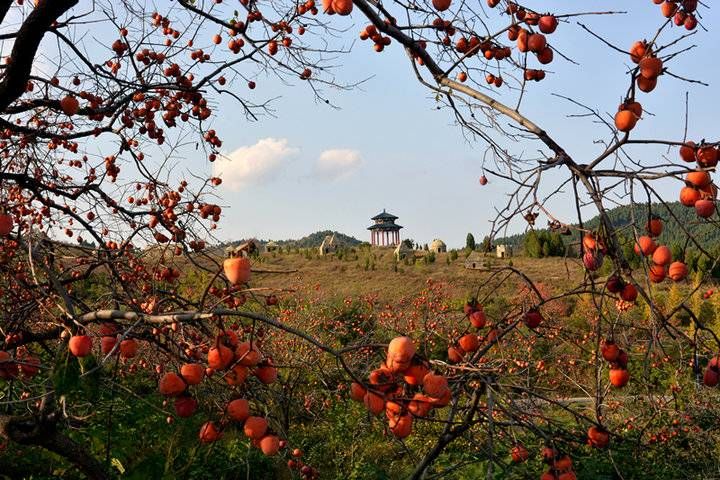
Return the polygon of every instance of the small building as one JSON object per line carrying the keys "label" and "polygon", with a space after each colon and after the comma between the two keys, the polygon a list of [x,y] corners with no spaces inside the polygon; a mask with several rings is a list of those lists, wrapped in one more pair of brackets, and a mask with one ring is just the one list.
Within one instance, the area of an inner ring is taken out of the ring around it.
{"label": "small building", "polygon": [[394,255],[397,261],[403,260],[410,255],[413,254],[414,250],[408,246],[405,242],[401,242],[394,251]]}
{"label": "small building", "polygon": [[400,231],[403,227],[394,223],[398,218],[400,218],[389,213],[387,213],[384,208],[383,212],[371,218],[375,223],[366,229],[371,230],[371,246],[391,246],[393,247],[401,243],[400,238]]}
{"label": "small building", "polygon": [[335,233],[332,234],[325,237],[319,248],[319,254],[322,255],[334,254],[341,245],[340,244],[339,240],[336,239]]}
{"label": "small building", "polygon": [[438,253],[446,253],[447,251],[447,247],[445,243],[441,240],[439,239],[434,239],[430,245],[429,249],[431,252]]}
{"label": "small building", "polygon": [[513,249],[512,245],[508,245],[502,244],[496,246],[496,257],[499,258],[508,258],[513,256]]}
{"label": "small building", "polygon": [[244,256],[246,257],[256,255],[260,252],[260,245],[258,241],[254,239],[250,239],[234,247],[230,247],[226,248],[226,251],[235,253],[238,256]]}
{"label": "small building", "polygon": [[474,269],[478,270],[484,268],[485,260],[484,256],[480,252],[474,251],[469,254],[463,266],[467,269]]}
{"label": "small building", "polygon": [[273,241],[269,241],[265,246],[265,251],[269,253],[270,252],[274,252],[278,251],[280,247],[277,243]]}

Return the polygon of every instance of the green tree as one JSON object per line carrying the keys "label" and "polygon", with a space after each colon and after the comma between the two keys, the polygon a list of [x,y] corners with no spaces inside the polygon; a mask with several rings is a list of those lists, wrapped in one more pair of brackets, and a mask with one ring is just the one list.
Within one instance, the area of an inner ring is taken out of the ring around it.
{"label": "green tree", "polygon": [[534,230],[530,230],[525,237],[524,242],[524,247],[525,253],[528,257],[535,258],[540,258],[542,255],[542,246],[537,234]]}
{"label": "green tree", "polygon": [[476,247],[476,243],[474,237],[472,233],[468,233],[466,239],[466,248],[470,249],[471,250],[475,250]]}

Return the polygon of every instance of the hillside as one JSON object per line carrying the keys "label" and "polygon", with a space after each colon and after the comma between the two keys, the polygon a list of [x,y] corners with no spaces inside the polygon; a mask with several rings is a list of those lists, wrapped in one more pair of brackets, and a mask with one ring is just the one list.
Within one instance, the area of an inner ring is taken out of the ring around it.
{"label": "hillside", "polygon": [[283,246],[291,246],[301,248],[317,247],[321,244],[325,237],[334,234],[336,235],[336,239],[342,244],[350,246],[357,246],[363,242],[351,236],[346,235],[342,233],[329,230],[319,231],[308,235],[299,239],[292,239],[277,241],[277,243]]}
{"label": "hillside", "polygon": [[[681,238],[686,238],[685,229],[693,235],[703,245],[716,245],[720,243],[720,230],[711,224],[698,218],[693,208],[688,208],[677,202],[671,202],[666,205],[657,203],[651,204],[650,211],[663,219],[665,227],[659,241],[663,243],[671,244],[679,242]],[[610,218],[615,228],[627,229],[625,236],[632,236],[630,228],[634,219],[639,229],[643,229],[648,217],[647,204],[637,204],[617,207],[609,211]],[[525,237],[525,233],[509,236],[495,239],[494,243],[499,244],[503,243],[521,247]],[[599,215],[585,222],[584,227],[594,229],[599,225]],[[567,236],[566,242],[578,238],[573,236]]]}

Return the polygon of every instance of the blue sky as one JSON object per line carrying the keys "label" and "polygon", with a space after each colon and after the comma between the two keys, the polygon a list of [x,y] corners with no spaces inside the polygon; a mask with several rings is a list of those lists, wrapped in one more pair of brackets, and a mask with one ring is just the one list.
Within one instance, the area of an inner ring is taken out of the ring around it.
{"label": "blue sky", "polygon": [[[404,53],[394,45],[381,54],[372,53],[370,45],[357,41],[351,53],[340,59],[339,79],[349,81],[373,75],[364,85],[351,92],[325,91],[338,110],[317,103],[302,85],[281,90],[272,82],[258,79],[257,99],[271,92],[283,95],[275,104],[277,117],[250,124],[231,108],[225,108],[215,124],[228,152],[269,138],[284,142],[291,152],[266,172],[262,180],[236,188],[220,186],[224,201],[231,208],[218,233],[221,238],[256,237],[277,239],[298,237],[321,229],[335,229],[367,240],[369,218],[384,208],[400,217],[403,235],[424,243],[440,237],[451,246],[462,246],[468,231],[480,238],[488,232],[494,206],[501,206],[510,185],[493,177],[485,188],[478,184],[484,145],[466,142],[448,110],[434,110],[434,101],[414,77]],[[581,65],[573,65],[557,57],[545,82],[533,84],[523,111],[550,132],[581,163],[599,150],[593,141],[607,136],[606,132],[588,119],[567,119],[566,115],[580,112],[577,108],[549,94],[559,92],[606,112],[614,112],[628,83],[625,73],[628,58],[603,46],[573,23],[561,24],[551,43]],[[717,32],[700,32],[684,45],[696,43],[700,46],[670,66],[682,74],[711,83],[709,89],[662,76],[657,90],[639,98],[646,110],[656,115],[642,120],[634,132],[640,137],[682,139],[685,91],[690,92],[690,138],[715,138],[719,103],[712,93],[712,80],[720,74],[717,62],[707,62],[720,54]],[[635,2],[618,1],[582,2],[584,10],[621,10],[630,7],[628,15],[583,17],[579,20],[625,49],[635,40],[653,35],[662,21],[658,8],[649,1]],[[360,160],[339,162],[348,167],[340,178],[318,172],[317,161],[322,152],[333,149],[352,150]],[[578,2],[527,2],[558,12],[576,12]],[[573,221],[566,196],[550,205],[557,216]],[[362,25],[360,15],[354,13],[347,22],[356,25],[349,30],[347,46]],[[711,27],[719,14],[703,9],[703,23]],[[675,196],[675,186],[668,184],[661,188],[668,198]],[[662,154],[663,150],[643,149],[650,158]]]}
{"label": "blue sky", "polygon": [[[466,233],[473,232],[478,240],[488,233],[495,207],[502,207],[511,185],[492,176],[487,186],[478,185],[486,145],[466,141],[448,109],[437,110],[433,97],[416,79],[405,54],[395,43],[377,55],[370,44],[356,39],[365,23],[357,11],[347,18],[332,17],[335,27],[348,29],[332,45],[352,48],[350,53],[336,57],[334,74],[340,84],[368,80],[349,92],[328,88],[323,92],[337,109],[318,102],[302,80],[288,87],[274,78],[256,77],[257,89],[249,91],[243,81],[232,84],[239,94],[258,102],[278,96],[272,105],[275,114],[250,123],[232,98],[222,99],[212,126],[223,140],[223,151],[232,161],[209,164],[202,153],[186,148],[175,172],[208,174],[219,173],[225,182],[217,190],[226,213],[215,234],[222,240],[252,237],[267,239],[297,238],[318,230],[333,229],[367,240],[369,219],[384,208],[398,216],[404,238],[412,238],[423,244],[440,237],[452,248],[464,245]],[[545,81],[532,84],[520,111],[543,127],[582,164],[601,151],[595,140],[608,138],[607,130],[588,119],[566,117],[581,110],[550,94],[561,93],[609,114],[614,113],[627,87],[629,56],[611,50],[574,24],[577,19],[625,50],[636,40],[651,37],[663,21],[658,7],[648,0],[630,2],[617,0],[579,2],[525,1],[528,7],[560,14],[596,10],[629,10],[627,15],[581,17],[562,24],[548,40],[558,50],[580,64],[575,66],[556,55]],[[670,64],[671,70],[712,84],[709,88],[662,76],[655,92],[637,97],[648,113],[633,132],[634,137],[682,140],[686,90],[690,95],[690,139],[717,138],[716,127],[720,103],[714,94],[713,79],[720,78],[718,34],[711,29],[720,18],[716,10],[701,9],[702,21],[711,31],[699,31],[681,45],[699,45]],[[570,222],[576,221],[568,192],[547,205],[557,217]],[[635,149],[643,163],[656,162],[666,150],[655,148]],[[514,106],[515,96],[506,87],[486,91]],[[660,188],[666,197],[674,200],[678,186],[666,180]],[[549,191],[560,176],[552,173],[543,191]],[[537,145],[512,145],[514,154]],[[677,36],[677,27],[661,40]],[[512,226],[514,232],[525,226],[519,221]]]}

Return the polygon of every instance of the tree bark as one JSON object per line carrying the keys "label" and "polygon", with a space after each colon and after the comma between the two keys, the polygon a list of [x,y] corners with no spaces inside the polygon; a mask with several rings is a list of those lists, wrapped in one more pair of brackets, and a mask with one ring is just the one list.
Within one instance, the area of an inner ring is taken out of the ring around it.
{"label": "tree bark", "polygon": [[[61,16],[78,3],[78,0],[40,0],[37,7],[29,14],[18,31],[10,57],[10,64],[4,69],[4,75],[0,84],[0,112],[4,111],[9,105],[22,95],[26,88],[27,83],[38,48],[45,34]],[[0,8],[0,13],[3,13],[4,4]]]}
{"label": "tree bark", "polygon": [[111,478],[101,463],[91,456],[84,447],[57,430],[57,422],[50,418],[43,418],[38,415],[31,416],[0,416],[0,434],[12,441],[22,445],[39,446],[60,456],[75,465],[91,480],[106,480]]}

